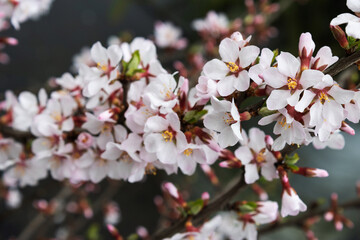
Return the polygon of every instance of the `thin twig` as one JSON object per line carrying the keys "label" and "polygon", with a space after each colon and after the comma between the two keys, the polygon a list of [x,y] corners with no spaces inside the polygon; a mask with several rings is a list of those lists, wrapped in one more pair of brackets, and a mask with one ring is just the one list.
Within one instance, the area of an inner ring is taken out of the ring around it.
{"label": "thin twig", "polygon": [[[259,234],[263,234],[268,233],[281,228],[292,226],[297,226],[301,227],[306,219],[317,216],[320,216],[324,214],[328,211],[328,208],[320,208],[309,211],[300,215],[300,216],[289,219],[288,221],[280,222],[279,221],[271,225],[269,225],[263,228],[260,228],[258,231]],[[360,198],[359,198],[352,200],[339,205],[339,208],[345,209],[352,208],[360,208]]]}

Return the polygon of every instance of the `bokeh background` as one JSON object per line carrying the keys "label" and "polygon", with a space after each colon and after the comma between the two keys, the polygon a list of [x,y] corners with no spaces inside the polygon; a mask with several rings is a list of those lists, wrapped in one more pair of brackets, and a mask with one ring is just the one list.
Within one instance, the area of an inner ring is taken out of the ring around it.
{"label": "bokeh background", "polygon": [[[65,0],[55,0],[49,13],[36,21],[29,21],[21,25],[21,31],[11,29],[0,34],[17,38],[20,42],[19,46],[5,48],[12,61],[7,65],[0,65],[0,88],[1,96],[7,88],[17,92],[28,90],[35,92],[47,83],[50,77],[58,77],[70,69],[73,56],[85,46],[90,46],[98,40],[105,45],[109,36],[127,32],[135,36],[152,36],[155,20],[170,21],[183,29],[184,36],[192,41],[199,41],[197,33],[191,29],[191,21],[197,18],[203,18],[209,10],[226,13],[230,19],[244,16],[245,8],[243,0]],[[295,176],[290,177],[291,183],[306,204],[319,199],[328,199],[332,192],[338,192],[340,202],[356,197],[355,184],[359,178],[360,162],[359,152],[360,136],[346,136],[346,148],[341,151],[330,150],[316,151],[310,146],[298,150],[301,160],[300,165],[326,169],[330,175],[327,179],[313,179]],[[328,26],[332,18],[341,13],[348,11],[345,5],[346,0],[319,0],[299,1],[287,0],[277,1],[284,7],[273,19],[272,25],[278,28],[278,36],[266,43],[267,47],[297,54],[298,39],[302,32],[311,32],[318,49],[326,44],[331,47],[336,55],[343,56],[344,54],[332,36]],[[161,172],[154,176],[148,176],[144,182],[133,184],[123,183],[119,184],[113,198],[120,205],[122,220],[117,226],[120,232],[125,235],[133,233],[138,225],[146,226],[151,232],[156,229],[159,217],[153,202],[154,196],[160,193],[160,184],[165,180],[173,181],[182,189],[187,189],[192,199],[198,198],[203,191],[209,191],[212,196],[220,189],[211,185],[205,175],[199,169],[194,176],[167,176]],[[16,236],[32,222],[38,214],[32,206],[33,199],[50,199],[58,193],[61,183],[48,179],[40,182],[39,186],[35,188],[27,187],[23,190],[24,202],[18,210],[5,210],[3,201],[0,205],[0,239],[7,239],[11,236]],[[330,223],[320,222],[314,229],[319,239],[360,239],[360,215],[358,211],[350,211],[346,214],[355,222],[355,228],[350,230],[346,229],[342,232],[336,232]],[[73,217],[74,224],[82,223],[73,234],[88,239],[93,238],[88,233],[90,228],[97,224],[100,233],[97,239],[111,239],[102,222],[102,214],[98,212],[93,219],[87,220],[81,216]],[[260,237],[260,239],[306,239],[302,231],[295,228],[287,228]],[[34,239],[54,237],[59,226],[48,221],[35,235]],[[236,174],[237,170],[226,170],[214,167],[223,187]],[[90,203],[100,203],[98,198],[111,182],[101,183],[98,191],[91,196]],[[275,188],[270,195],[272,199],[279,200],[280,188]],[[250,192],[239,194],[238,199],[254,198]],[[243,128],[247,129],[254,125],[258,119],[245,124]],[[358,126],[353,125],[356,131],[360,130]],[[265,129],[271,133],[271,126]],[[174,71],[170,64],[167,69]]]}

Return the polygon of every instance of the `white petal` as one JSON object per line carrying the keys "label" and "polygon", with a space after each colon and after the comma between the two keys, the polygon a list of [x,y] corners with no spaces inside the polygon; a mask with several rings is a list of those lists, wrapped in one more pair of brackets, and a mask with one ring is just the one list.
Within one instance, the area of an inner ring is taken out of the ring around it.
{"label": "white petal", "polygon": [[249,163],[253,160],[253,156],[248,146],[241,146],[234,152],[236,157],[241,161],[244,165]]}
{"label": "white petal", "polygon": [[287,76],[286,76],[279,72],[278,68],[271,67],[271,68],[266,69],[263,73],[263,77],[266,84],[274,88],[280,88],[285,85],[287,85]]}
{"label": "white petal", "polygon": [[220,96],[227,96],[231,94],[235,91],[235,82],[239,80],[235,77],[236,76],[231,74],[231,75],[225,77],[217,83],[217,91],[219,92]]}
{"label": "white petal", "polygon": [[287,52],[283,52],[275,59],[277,59],[279,72],[283,74],[288,77],[295,78],[296,75],[299,70],[300,66],[300,64],[299,60],[289,53]]}
{"label": "white petal", "polygon": [[256,164],[246,164],[245,167],[245,181],[247,184],[251,184],[255,182],[255,181],[259,179],[258,169],[257,168]]}
{"label": "white petal", "polygon": [[295,110],[299,112],[303,112],[305,108],[307,108],[310,104],[316,95],[316,94],[311,91],[307,90],[305,90],[303,95],[301,99],[295,106]]}
{"label": "white petal", "polygon": [[206,76],[211,78],[215,80],[219,80],[224,78],[229,71],[229,70],[225,63],[217,59],[213,59],[205,64],[203,68],[203,71]]}
{"label": "white petal", "polygon": [[255,61],[258,56],[260,52],[260,50],[258,47],[254,46],[247,46],[243,48],[242,48],[239,54],[240,62],[240,66],[243,68],[245,68]]}
{"label": "white petal", "polygon": [[238,76],[234,82],[234,87],[239,91],[243,92],[247,90],[249,90],[248,89],[250,85],[250,78],[247,71],[245,70],[244,70],[240,72]]}
{"label": "white petal", "polygon": [[100,63],[101,65],[106,64],[108,60],[107,53],[106,49],[102,46],[100,42],[97,42],[92,46],[91,51],[91,56],[95,63]]}
{"label": "white petal", "polygon": [[318,83],[321,82],[324,76],[324,75],[321,71],[313,70],[304,70],[302,74],[300,80],[300,84],[302,85],[303,89],[306,89],[313,86]]}
{"label": "white petal", "polygon": [[[341,88],[337,85],[334,85],[328,92],[328,94],[332,96],[335,100],[337,102],[341,104],[345,104],[350,102],[354,97],[354,91],[346,90]],[[360,28],[359,29],[360,31]]]}
{"label": "white petal", "polygon": [[357,18],[359,19],[355,22],[356,21],[349,21],[349,22],[346,28],[346,32],[348,35],[357,39],[360,39],[360,18]]}
{"label": "white petal", "polygon": [[339,15],[330,22],[330,25],[337,26],[335,25],[340,25],[346,23],[348,23],[350,21],[357,21],[358,19],[359,18],[354,15],[348,13],[344,13]]}
{"label": "white petal", "polygon": [[291,94],[289,90],[273,90],[270,95],[266,102],[268,110],[276,110],[284,108],[288,103],[287,100],[287,98],[291,97]]}
{"label": "white petal", "polygon": [[224,38],[226,39],[222,40],[219,46],[219,53],[221,57],[224,62],[231,62],[235,63],[239,56],[239,48],[234,40],[233,40],[229,38]]}

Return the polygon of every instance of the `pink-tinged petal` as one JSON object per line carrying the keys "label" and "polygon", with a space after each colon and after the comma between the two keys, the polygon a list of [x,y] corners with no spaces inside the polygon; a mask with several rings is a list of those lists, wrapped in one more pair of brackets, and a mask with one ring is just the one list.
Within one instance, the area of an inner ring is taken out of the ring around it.
{"label": "pink-tinged petal", "polygon": [[287,101],[290,106],[294,106],[298,103],[300,95],[303,91],[301,90],[296,90],[287,100]]}
{"label": "pink-tinged petal", "polygon": [[263,67],[270,67],[274,56],[274,54],[271,50],[267,48],[263,48],[261,52],[260,63]]}
{"label": "pink-tinged petal", "polygon": [[359,19],[355,22],[356,21],[350,21],[347,26],[346,28],[346,32],[348,35],[349,36],[353,37],[357,39],[360,39],[360,18],[357,18]]}
{"label": "pink-tinged petal", "polygon": [[285,85],[287,85],[287,76],[284,75],[279,72],[278,68],[271,67],[271,68],[266,69],[263,73],[263,77],[266,84],[274,88],[280,88]]}
{"label": "pink-tinged petal", "polygon": [[333,85],[334,85],[334,81],[331,76],[327,74],[323,77],[322,81],[313,86],[313,88],[319,89],[323,89],[327,87],[329,87]]}
{"label": "pink-tinged petal", "polygon": [[144,129],[145,132],[159,132],[163,131],[167,129],[169,125],[168,121],[162,117],[156,116],[152,116],[154,117],[150,117],[146,122]]}
{"label": "pink-tinged petal", "polygon": [[251,148],[257,152],[259,152],[266,147],[265,140],[265,133],[259,129],[257,128],[251,128],[249,131],[249,137],[250,141],[249,146]]}
{"label": "pink-tinged petal", "polygon": [[279,136],[278,138],[274,140],[274,142],[272,146],[272,150],[275,151],[281,151],[285,146],[286,142],[284,138],[285,137]]}
{"label": "pink-tinged petal", "polygon": [[221,148],[225,148],[229,146],[234,146],[239,140],[237,136],[234,133],[231,127],[230,128],[229,126],[222,130],[222,131],[218,136],[218,142]]}
{"label": "pink-tinged petal", "polygon": [[215,111],[218,112],[229,112],[231,111],[232,103],[226,100],[221,100],[221,101],[216,98],[217,97],[212,96],[211,100],[211,104]]}
{"label": "pink-tinged petal", "polygon": [[343,89],[337,85],[334,85],[328,92],[328,94],[332,96],[335,100],[337,102],[341,104],[345,104],[350,102],[354,97],[354,91],[347,90]]}
{"label": "pink-tinged petal", "polygon": [[341,105],[338,103],[332,100],[328,101],[325,101],[323,108],[323,114],[324,120],[328,121],[333,127],[338,128],[341,126],[341,123],[344,119],[344,111]]}
{"label": "pink-tinged petal", "polygon": [[102,158],[113,161],[119,158],[122,152],[124,152],[120,149],[120,145],[112,142],[108,142],[106,145],[106,150],[101,155]]}
{"label": "pink-tinged petal", "polygon": [[322,120],[322,116],[321,118],[322,113],[323,109],[322,111],[323,106],[320,101],[317,101],[311,106],[310,111],[310,123],[309,121],[310,126],[317,126],[315,125],[321,124]]}
{"label": "pink-tinged petal", "polygon": [[240,65],[242,68],[246,68],[247,67],[255,61],[258,56],[260,52],[260,50],[258,47],[254,46],[247,46],[243,48],[242,48],[239,54],[240,61]]}
{"label": "pink-tinged petal", "polygon": [[[121,147],[120,148],[128,152],[135,152],[141,149],[141,146],[143,139],[142,137],[134,133],[130,133],[128,136],[128,138],[121,143]],[[134,160],[136,160],[135,158]]]}
{"label": "pink-tinged petal", "polygon": [[282,204],[281,213],[282,217],[285,217],[289,215],[294,216],[298,215],[300,211],[302,212],[306,211],[307,207],[299,197],[295,191],[291,188],[290,191],[291,196],[285,190],[283,193],[282,200]]}
{"label": "pink-tinged petal", "polygon": [[345,140],[343,135],[339,133],[335,133],[331,135],[328,144],[328,146],[332,149],[340,150],[344,148],[345,144]]}
{"label": "pink-tinged petal", "polygon": [[327,65],[327,67],[331,66],[333,64],[338,61],[339,58],[337,56],[333,56],[332,52],[330,48],[326,46],[325,46],[321,48],[320,48],[315,57],[315,58],[312,59],[311,64],[311,66],[314,62],[318,60],[318,61],[317,67],[320,67],[324,65]]}
{"label": "pink-tinged petal", "polygon": [[316,95],[316,94],[311,91],[307,90],[305,90],[303,95],[301,99],[295,106],[295,110],[299,112],[303,112],[305,108],[307,108],[310,104]]}
{"label": "pink-tinged petal", "polygon": [[92,46],[91,51],[91,56],[95,63],[98,63],[102,65],[108,63],[107,50],[102,46],[100,42],[97,42]]}
{"label": "pink-tinged petal", "polygon": [[257,84],[259,85],[264,81],[258,76],[261,75],[262,75],[264,71],[264,67],[262,65],[258,64],[250,68],[248,73],[250,78]]}
{"label": "pink-tinged petal", "polygon": [[291,94],[289,90],[273,90],[267,100],[266,102],[268,110],[276,110],[284,108],[288,103],[287,100],[290,96],[291,98]]}
{"label": "pink-tinged petal", "polygon": [[255,181],[259,179],[258,169],[257,168],[256,164],[246,164],[245,167],[245,181],[247,184],[251,184],[255,182]]}
{"label": "pink-tinged petal", "polygon": [[276,113],[268,116],[266,116],[259,120],[258,124],[262,126],[267,125],[275,121],[277,121],[277,119],[280,115],[280,113]]}
{"label": "pink-tinged petal", "polygon": [[161,145],[160,143],[165,140],[164,139],[163,136],[159,133],[152,133],[154,134],[150,134],[146,136],[145,136],[144,140],[144,144],[146,151],[150,153],[154,153],[161,150]]}
{"label": "pink-tinged petal", "polygon": [[354,123],[358,123],[360,119],[360,109],[358,105],[350,103],[345,105],[346,114],[346,118],[350,121]]}
{"label": "pink-tinged petal", "polygon": [[274,179],[278,178],[278,174],[274,165],[275,164],[268,164],[270,165],[266,165],[262,166],[261,170],[261,174],[266,180],[270,181]]}
{"label": "pink-tinged petal", "polygon": [[305,48],[307,56],[303,56],[301,57],[306,57],[310,55],[314,50],[315,48],[315,44],[310,33],[308,32],[306,33],[302,33],[300,37],[299,44],[299,53],[300,57],[302,54],[303,48]]}
{"label": "pink-tinged petal", "polygon": [[169,124],[174,131],[179,132],[180,130],[180,122],[179,118],[177,114],[173,112],[172,112],[168,114],[167,113],[166,119],[168,120]]}
{"label": "pink-tinged petal", "polygon": [[239,48],[235,41],[229,38],[226,38],[222,40],[219,46],[219,53],[222,59],[222,61],[227,62],[231,62],[235,63],[238,58],[239,54]]}
{"label": "pink-tinged petal", "polygon": [[111,132],[112,131],[106,131],[102,132],[96,139],[96,142],[98,146],[101,150],[105,150],[106,148],[106,144],[109,142],[113,142],[113,136]]}
{"label": "pink-tinged petal", "polygon": [[236,123],[231,125],[232,130],[235,135],[238,139],[238,140],[242,140],[242,136],[240,128],[240,123],[239,121]]}
{"label": "pink-tinged petal", "polygon": [[279,72],[288,77],[295,78],[296,75],[299,70],[300,66],[300,64],[299,60],[289,53],[287,52],[283,52],[275,59],[277,59]]}
{"label": "pink-tinged petal", "polygon": [[248,72],[246,70],[242,70],[244,71],[241,71],[236,79],[235,81],[234,79],[234,88],[238,90],[239,91],[243,92],[247,90],[249,90],[248,89],[250,85],[250,78]]}
{"label": "pink-tinged petal", "polygon": [[253,156],[251,151],[250,150],[248,146],[241,146],[234,152],[236,157],[242,162],[243,165],[248,164],[253,160]]}
{"label": "pink-tinged petal", "polygon": [[238,80],[235,75],[230,75],[225,77],[217,83],[217,90],[221,97],[222,96],[227,96],[231,94],[235,91],[235,82],[238,81]]}
{"label": "pink-tinged petal", "polygon": [[360,12],[360,1],[356,0],[347,0],[347,4],[346,2],[347,7],[353,11],[353,12],[358,13]]}
{"label": "pink-tinged petal", "polygon": [[217,113],[212,113],[205,116],[204,121],[204,126],[209,129],[212,130],[220,132],[224,129],[228,127],[228,124],[223,120],[224,116],[224,112],[215,112]]}
{"label": "pink-tinged petal", "polygon": [[84,153],[83,153],[81,157],[77,159],[75,159],[74,163],[77,167],[82,168],[86,168],[90,166],[94,161],[95,160],[94,155],[92,151],[88,151]]}
{"label": "pink-tinged petal", "polygon": [[107,50],[107,55],[110,61],[111,66],[115,67],[116,66],[119,64],[122,57],[122,52],[120,46],[116,45],[111,45]]}
{"label": "pink-tinged petal", "polygon": [[91,97],[97,94],[101,89],[105,87],[107,83],[107,79],[103,78],[99,79],[96,79],[90,82],[89,83],[86,88],[84,88],[83,92],[84,96],[89,97]]}
{"label": "pink-tinged petal", "polygon": [[359,18],[354,15],[348,13],[344,13],[339,15],[330,22],[330,25],[337,26],[335,25],[339,25],[347,23],[350,21],[358,21]]}
{"label": "pink-tinged petal", "polygon": [[31,93],[26,91],[27,92],[22,92],[19,96],[19,102],[24,109],[28,111],[37,111],[38,107],[37,106],[37,100],[35,95]]}
{"label": "pink-tinged petal", "polygon": [[179,167],[183,173],[187,175],[193,175],[196,169],[196,162],[191,159],[190,158],[185,156],[185,155],[181,153],[182,155],[183,156],[179,157],[178,164]]}
{"label": "pink-tinged petal", "polygon": [[112,128],[114,129],[115,137],[116,142],[122,143],[120,142],[122,142],[126,139],[127,135],[127,131],[125,127],[121,125],[116,125]]}
{"label": "pink-tinged petal", "polygon": [[304,70],[302,74],[300,80],[300,84],[302,85],[303,89],[306,89],[313,86],[322,81],[324,75],[321,71],[313,70]]}
{"label": "pink-tinged petal", "polygon": [[205,64],[203,68],[203,71],[206,76],[211,78],[215,80],[220,80],[224,78],[229,72],[229,70],[225,63],[217,59],[213,59]]}
{"label": "pink-tinged petal", "polygon": [[105,178],[108,173],[109,167],[108,169],[108,164],[104,163],[106,164],[98,163],[99,162],[100,162],[99,160],[96,162],[90,167],[89,172],[89,176],[91,181],[95,183],[97,183],[101,181],[101,180]]}
{"label": "pink-tinged petal", "polygon": [[89,113],[85,113],[87,121],[82,125],[82,129],[83,128],[87,130],[91,133],[94,134],[98,134],[100,132],[103,125],[103,122],[99,121],[95,116]]}
{"label": "pink-tinged petal", "polygon": [[62,128],[61,126],[62,131],[68,132],[73,130],[74,128],[74,122],[72,118],[70,118],[72,117],[68,118],[64,121],[62,123]]}
{"label": "pink-tinged petal", "polygon": [[178,150],[173,142],[168,142],[162,141],[160,144],[160,148],[161,150],[156,152],[156,154],[158,158],[159,161],[165,164],[175,164],[178,160]]}

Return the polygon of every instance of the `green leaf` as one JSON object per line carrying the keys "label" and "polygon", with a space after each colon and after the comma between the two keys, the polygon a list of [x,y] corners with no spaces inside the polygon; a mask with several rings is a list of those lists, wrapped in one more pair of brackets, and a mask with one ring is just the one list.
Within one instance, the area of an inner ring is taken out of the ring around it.
{"label": "green leaf", "polygon": [[276,58],[279,54],[279,50],[278,49],[274,49],[276,50],[273,50],[274,55],[271,63],[273,63],[271,64],[275,63]]}
{"label": "green leaf", "polygon": [[139,50],[137,50],[133,53],[132,57],[129,62],[128,62],[126,71],[125,75],[128,76],[133,76],[136,71],[137,70],[141,60]]}
{"label": "green leaf", "polygon": [[247,202],[247,203],[240,206],[240,208],[241,212],[246,213],[248,213],[256,211],[257,206],[256,202]]}
{"label": "green leaf", "polygon": [[299,169],[299,167],[295,165],[288,164],[287,166],[293,171],[298,171]]}
{"label": "green leaf", "polygon": [[295,154],[291,156],[287,155],[285,157],[285,163],[288,165],[294,165],[298,162],[299,158],[298,154],[296,152]]}
{"label": "green leaf", "polygon": [[87,235],[87,239],[92,240],[99,240],[100,238],[100,229],[99,225],[94,223],[94,224],[91,225],[88,229],[86,235]]}
{"label": "green leaf", "polygon": [[139,236],[138,235],[134,233],[134,234],[129,235],[127,238],[127,240],[138,240],[139,238]]}
{"label": "green leaf", "polygon": [[204,116],[207,112],[208,111],[204,109],[199,111],[194,110],[188,111],[185,115],[183,119],[185,121],[189,123],[193,124],[199,121],[203,115]]}
{"label": "green leaf", "polygon": [[201,211],[204,206],[204,201],[201,199],[199,199],[188,203],[188,207],[189,207],[188,213],[192,215],[196,215]]}
{"label": "green leaf", "polygon": [[270,110],[266,107],[262,107],[259,111],[259,113],[258,111],[259,115],[263,117],[271,115],[276,113],[278,111],[274,110]]}

